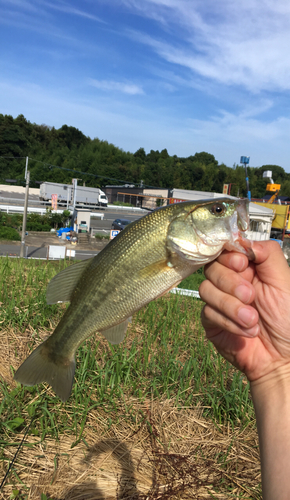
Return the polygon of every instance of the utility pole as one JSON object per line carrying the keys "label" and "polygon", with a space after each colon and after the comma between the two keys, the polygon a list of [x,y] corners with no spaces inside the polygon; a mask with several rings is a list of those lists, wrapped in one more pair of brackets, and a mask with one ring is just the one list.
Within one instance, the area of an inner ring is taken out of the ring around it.
{"label": "utility pole", "polygon": [[78,180],[82,181],[81,180],[83,179],[78,178],[74,178],[72,179],[73,189],[73,210],[75,210],[77,198],[77,194]]}
{"label": "utility pole", "polygon": [[71,226],[74,227],[74,223],[76,216],[76,206],[77,188],[77,181],[80,179],[76,178],[74,178],[72,179],[73,191],[73,203],[71,221]]}
{"label": "utility pole", "polygon": [[24,258],[25,243],[26,225],[27,217],[28,197],[29,191],[30,171],[26,171],[26,183],[25,200],[23,218],[22,229],[21,244],[20,253],[20,257]]}
{"label": "utility pole", "polygon": [[26,159],[25,174],[25,181],[27,177],[28,164],[28,161],[29,157],[27,155]]}
{"label": "utility pole", "polygon": [[73,186],[73,210],[75,210],[76,203],[77,189],[77,184],[78,178],[74,178],[73,180],[72,178]]}

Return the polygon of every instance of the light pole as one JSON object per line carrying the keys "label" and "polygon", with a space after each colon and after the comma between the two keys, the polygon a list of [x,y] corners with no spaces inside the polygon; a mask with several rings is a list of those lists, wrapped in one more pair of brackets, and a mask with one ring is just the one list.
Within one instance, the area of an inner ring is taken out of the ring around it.
{"label": "light pole", "polygon": [[249,188],[249,180],[247,172],[247,165],[249,164],[250,158],[251,157],[245,156],[241,156],[240,159],[240,163],[244,164],[246,176],[247,195],[247,196],[250,201],[251,201],[251,192]]}
{"label": "light pole", "polygon": [[76,205],[77,187],[77,181],[83,179],[78,178],[74,178],[72,179],[73,191],[73,203],[72,212],[71,225],[74,227],[75,216],[76,212]]}
{"label": "light pole", "polygon": [[25,200],[23,217],[22,228],[21,242],[20,253],[20,257],[24,258],[25,242],[26,227],[27,215],[28,199],[29,189],[30,173],[28,170],[26,173],[26,183]]}

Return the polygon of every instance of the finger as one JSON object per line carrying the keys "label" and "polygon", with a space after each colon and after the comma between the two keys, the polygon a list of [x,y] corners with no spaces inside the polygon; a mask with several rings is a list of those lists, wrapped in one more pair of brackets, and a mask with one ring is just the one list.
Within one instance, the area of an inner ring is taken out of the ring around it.
{"label": "finger", "polygon": [[255,255],[255,263],[256,271],[261,281],[267,284],[272,285],[277,288],[285,288],[289,291],[290,271],[288,263],[283,254],[281,247],[277,242],[268,240],[259,243],[255,242],[253,247]]}
{"label": "finger", "polygon": [[[255,296],[255,290],[253,286],[249,281],[251,281],[244,278],[243,274],[247,275],[247,271],[244,271],[244,273],[238,273],[232,270],[227,268],[218,261],[214,261],[212,264],[205,269],[205,275],[207,279],[211,281],[214,286],[218,289],[237,298],[245,304],[249,304],[254,300]],[[252,277],[252,269],[249,271]]]}
{"label": "finger", "polygon": [[237,252],[230,251],[224,250],[218,258],[217,261],[226,267],[233,270],[237,272],[241,272],[245,270],[247,267],[249,262],[247,256],[241,253]]}
{"label": "finger", "polygon": [[[238,252],[223,251],[221,255],[214,262],[218,262],[227,268],[239,273],[244,277],[247,281],[252,282],[255,272],[255,266],[250,262],[249,264],[248,258],[244,255]],[[214,263],[211,263],[205,266],[205,270],[212,265]]]}
{"label": "finger", "polygon": [[205,305],[202,311],[201,316],[202,324],[206,332],[208,338],[211,339],[222,331],[226,331],[232,334],[250,338],[255,337],[259,334],[260,328],[258,323],[253,326],[249,328],[243,327],[238,324],[234,321],[208,305]]}
{"label": "finger", "polygon": [[213,309],[220,312],[222,316],[238,324],[244,328],[251,328],[257,324],[259,316],[256,309],[244,303],[234,296],[219,289],[209,280],[204,280],[201,284],[199,288],[200,297]]}
{"label": "finger", "polygon": [[[253,242],[253,249],[255,254],[255,258],[254,262],[257,264],[261,264],[269,260],[276,260],[279,255],[283,254],[282,250],[278,242],[271,240],[266,240],[268,241]],[[281,259],[281,263],[280,265],[284,268],[288,266],[287,261]]]}

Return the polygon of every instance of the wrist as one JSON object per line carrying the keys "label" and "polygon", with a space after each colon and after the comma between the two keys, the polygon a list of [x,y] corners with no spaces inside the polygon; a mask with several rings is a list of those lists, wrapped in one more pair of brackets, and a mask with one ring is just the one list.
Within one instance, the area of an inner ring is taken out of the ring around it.
{"label": "wrist", "polygon": [[269,373],[250,383],[257,422],[257,426],[259,437],[261,461],[263,498],[265,500],[288,500],[290,496],[289,465],[290,461],[290,362],[284,365],[277,367]]}
{"label": "wrist", "polygon": [[255,380],[250,382],[251,392],[253,396],[258,395],[264,396],[268,398],[272,396],[275,397],[286,394],[290,399],[290,362],[289,362],[275,368],[270,372]]}

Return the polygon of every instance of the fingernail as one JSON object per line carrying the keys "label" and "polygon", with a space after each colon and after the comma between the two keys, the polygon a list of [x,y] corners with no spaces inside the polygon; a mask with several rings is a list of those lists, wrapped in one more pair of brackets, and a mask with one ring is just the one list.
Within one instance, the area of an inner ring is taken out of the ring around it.
{"label": "fingernail", "polygon": [[252,296],[252,292],[250,288],[247,286],[243,285],[239,285],[235,290],[235,296],[242,302],[246,304],[249,303]]}
{"label": "fingernail", "polygon": [[254,310],[251,310],[247,308],[241,307],[243,308],[240,308],[237,315],[240,320],[247,326],[251,324],[254,320],[255,319],[255,315]]}
{"label": "fingernail", "polygon": [[239,272],[243,270],[245,266],[245,261],[242,255],[243,254],[233,254],[231,257],[230,263],[232,267],[235,271]]}

